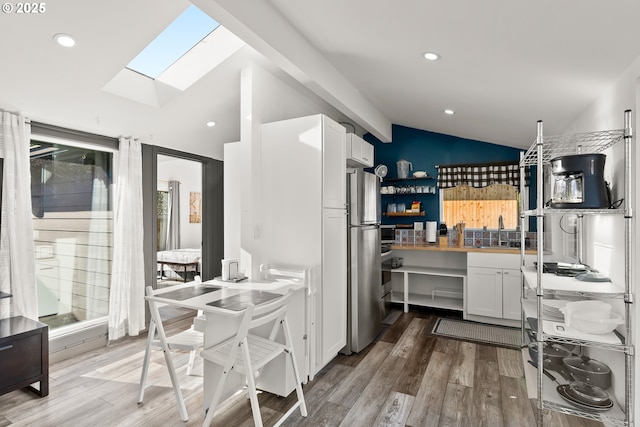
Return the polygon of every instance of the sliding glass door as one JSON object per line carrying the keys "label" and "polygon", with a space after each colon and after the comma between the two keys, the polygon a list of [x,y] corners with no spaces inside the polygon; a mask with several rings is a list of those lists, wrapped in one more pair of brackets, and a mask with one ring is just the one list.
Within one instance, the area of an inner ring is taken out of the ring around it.
{"label": "sliding glass door", "polygon": [[113,151],[51,138],[34,136],[31,142],[31,181],[37,291],[38,297],[39,318],[53,330],[73,324],[107,318],[112,254],[112,199]]}

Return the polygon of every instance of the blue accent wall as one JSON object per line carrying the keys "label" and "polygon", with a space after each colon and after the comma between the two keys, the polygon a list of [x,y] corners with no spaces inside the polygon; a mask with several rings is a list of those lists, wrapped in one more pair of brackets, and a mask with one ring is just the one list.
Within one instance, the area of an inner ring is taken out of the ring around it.
{"label": "blue accent wall", "polygon": [[[392,143],[383,143],[370,134],[364,135],[364,139],[373,144],[375,152],[375,165],[384,164],[388,167],[389,173],[385,179],[392,179],[397,178],[397,169],[396,162],[402,159],[412,162],[414,171],[426,171],[428,175],[433,176],[434,180],[420,180],[418,185],[437,185],[437,172],[436,165],[445,165],[467,163],[478,163],[512,161],[519,161],[520,149],[491,143],[468,139],[397,125],[392,125]],[[392,196],[388,195],[381,195],[382,211],[386,212],[386,205],[390,202],[411,204],[415,197],[422,202],[426,217],[398,217],[388,218],[383,216],[383,223],[402,224],[411,224],[415,221],[439,221],[439,195],[437,190],[436,194],[413,194]]]}

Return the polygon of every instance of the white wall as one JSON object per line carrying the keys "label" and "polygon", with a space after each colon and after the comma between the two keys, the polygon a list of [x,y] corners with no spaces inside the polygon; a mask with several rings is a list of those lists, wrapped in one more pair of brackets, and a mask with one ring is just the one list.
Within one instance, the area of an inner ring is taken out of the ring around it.
{"label": "white wall", "polygon": [[[237,238],[240,242],[226,241],[224,257],[240,259],[240,268],[246,271],[250,277],[257,277],[259,265],[269,261],[269,248],[261,246],[261,207],[262,200],[260,180],[261,172],[261,149],[260,128],[262,124],[286,119],[322,113],[338,121],[349,120],[334,110],[330,110],[311,100],[309,96],[288,85],[270,73],[254,64],[243,69],[241,73],[241,141],[225,149],[224,167],[225,171],[225,179],[233,176],[238,182],[232,183],[225,181],[225,227],[239,227],[239,230],[225,229],[225,238]],[[236,191],[240,193],[239,204],[237,195],[228,198],[227,191]],[[234,206],[226,204],[234,199]]]}
{"label": "white wall", "polygon": [[180,182],[180,225],[181,235],[180,248],[201,248],[202,238],[202,223],[189,223],[190,205],[190,192],[199,192],[202,197],[202,166],[200,162],[192,161],[164,156],[158,156],[158,168],[157,172],[158,184],[158,190],[167,190],[168,181],[176,180]]}
{"label": "white wall", "polygon": [[[640,57],[638,57],[609,89],[603,93],[599,99],[576,119],[565,133],[570,133],[623,128],[623,110],[632,109],[632,125],[635,135],[631,149],[631,207],[636,213],[640,196],[636,170],[636,165],[640,165],[640,152],[637,148],[637,133],[636,124],[640,122]],[[599,269],[619,283],[624,283],[624,220],[618,216],[588,218],[585,224],[585,236],[588,243],[585,248],[586,262]],[[605,179],[611,183],[614,201],[624,197],[623,168],[624,150],[620,143],[606,151],[607,157],[605,171]],[[624,404],[624,359],[622,353],[592,351],[590,356],[610,365],[615,375],[614,385],[615,395],[620,404]],[[637,270],[638,259],[636,242],[640,239],[640,231],[634,220],[631,243],[631,264],[633,269]],[[635,367],[635,403],[636,413],[640,406],[640,357],[636,356]],[[637,301],[632,307],[634,314],[632,331],[637,331],[640,326],[640,312]],[[624,314],[624,303],[619,300],[610,300],[618,313]],[[636,294],[637,271],[632,271],[631,283],[632,293]],[[634,344],[638,339],[638,332],[632,332]]]}

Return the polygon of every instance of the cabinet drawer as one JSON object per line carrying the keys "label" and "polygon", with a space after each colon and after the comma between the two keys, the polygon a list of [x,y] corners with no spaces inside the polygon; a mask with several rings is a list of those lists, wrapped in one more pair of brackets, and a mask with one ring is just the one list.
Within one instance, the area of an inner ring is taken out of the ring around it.
{"label": "cabinet drawer", "polygon": [[467,263],[469,267],[499,268],[520,269],[520,254],[476,253],[474,252],[467,253]]}
{"label": "cabinet drawer", "polygon": [[0,345],[0,388],[5,388],[23,381],[26,379],[38,377],[42,374],[42,334],[35,334],[26,337],[10,340],[3,341]]}

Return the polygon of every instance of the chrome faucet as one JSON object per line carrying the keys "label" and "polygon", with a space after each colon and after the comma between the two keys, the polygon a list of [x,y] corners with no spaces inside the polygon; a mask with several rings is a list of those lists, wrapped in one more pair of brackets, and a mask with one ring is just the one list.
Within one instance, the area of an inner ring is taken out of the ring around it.
{"label": "chrome faucet", "polygon": [[502,215],[499,215],[498,222],[498,246],[502,246],[502,231],[500,231],[504,229],[504,224]]}

